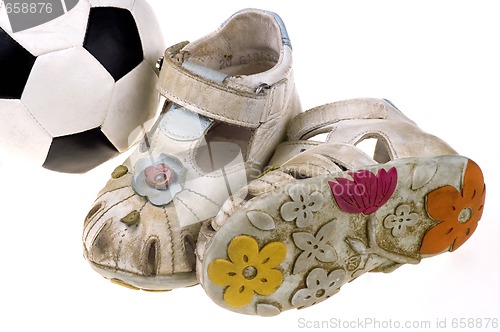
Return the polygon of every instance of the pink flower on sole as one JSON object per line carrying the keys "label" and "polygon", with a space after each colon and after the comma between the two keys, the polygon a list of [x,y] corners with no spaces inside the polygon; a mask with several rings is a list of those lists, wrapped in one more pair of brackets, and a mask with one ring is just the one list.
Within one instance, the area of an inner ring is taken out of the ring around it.
{"label": "pink flower on sole", "polygon": [[397,170],[393,167],[387,171],[381,168],[376,175],[370,171],[366,170],[362,170],[348,173],[353,180],[342,178],[336,178],[337,183],[329,181],[328,182],[335,200],[340,209],[349,213],[362,213],[366,215],[372,214],[387,202],[394,192],[397,184]]}

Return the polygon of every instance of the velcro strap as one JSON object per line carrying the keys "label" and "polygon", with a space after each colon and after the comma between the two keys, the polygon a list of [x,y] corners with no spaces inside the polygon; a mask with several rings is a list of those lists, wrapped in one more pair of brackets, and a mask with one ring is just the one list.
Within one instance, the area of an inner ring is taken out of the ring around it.
{"label": "velcro strap", "polygon": [[386,119],[388,116],[385,104],[378,99],[352,99],[323,105],[309,110],[300,114],[293,119],[288,128],[288,140],[297,140],[306,139],[323,132],[322,129],[326,129],[331,125],[342,120],[365,119]]}
{"label": "velcro strap", "polygon": [[252,128],[256,128],[260,125],[261,121],[265,121],[270,104],[268,100],[271,93],[267,93],[264,95],[250,93],[236,90],[214,82],[195,74],[182,67],[182,60],[176,59],[183,53],[179,53],[186,43],[182,43],[173,46],[166,50],[164,59],[158,82],[158,89],[163,96],[177,104],[206,117],[220,121],[240,126]]}

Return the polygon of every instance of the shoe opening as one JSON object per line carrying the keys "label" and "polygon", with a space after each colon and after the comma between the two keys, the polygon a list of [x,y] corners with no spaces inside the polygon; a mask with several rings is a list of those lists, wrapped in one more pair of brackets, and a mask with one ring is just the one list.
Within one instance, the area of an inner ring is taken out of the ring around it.
{"label": "shoe opening", "polygon": [[245,75],[251,75],[263,72],[272,68],[278,63],[282,44],[281,30],[274,17],[268,13],[257,11],[244,11],[234,15],[216,32],[186,46],[189,61],[220,71],[230,76]]}

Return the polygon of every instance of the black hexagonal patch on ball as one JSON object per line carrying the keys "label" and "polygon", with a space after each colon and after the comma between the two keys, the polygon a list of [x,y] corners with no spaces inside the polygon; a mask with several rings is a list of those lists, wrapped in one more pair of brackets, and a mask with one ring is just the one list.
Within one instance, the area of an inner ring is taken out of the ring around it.
{"label": "black hexagonal patch on ball", "polygon": [[117,150],[99,128],[98,128],[76,134],[58,137],[53,139],[49,152],[43,167],[50,170],[67,173],[84,173],[96,167],[102,163],[112,158],[118,154]]}
{"label": "black hexagonal patch on ball", "polygon": [[90,10],[88,24],[83,46],[100,62],[113,77],[117,81],[128,73],[143,61],[143,51],[140,36],[134,19],[129,10],[111,7],[97,7]]}
{"label": "black hexagonal patch on ball", "polygon": [[35,57],[18,43],[6,32],[0,27],[0,98],[7,99],[20,99],[29,76],[36,59]]}

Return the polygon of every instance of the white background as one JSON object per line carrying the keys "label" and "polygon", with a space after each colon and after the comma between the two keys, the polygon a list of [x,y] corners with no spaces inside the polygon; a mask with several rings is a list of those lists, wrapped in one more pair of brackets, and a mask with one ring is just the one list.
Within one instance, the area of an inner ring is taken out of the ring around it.
{"label": "white background", "polygon": [[[121,156],[84,175],[59,174],[25,165],[0,151],[0,169],[3,175],[0,181],[0,271],[0,331],[173,331],[203,329],[222,331],[296,331],[307,322],[335,319],[352,320],[371,318],[381,322],[430,321],[434,331],[437,319],[446,320],[448,330],[452,330],[452,318],[500,318],[500,228],[498,207],[500,198],[498,128],[500,73],[500,9],[496,1],[280,1],[242,0],[178,1],[150,0],[162,27],[166,45],[198,38],[215,29],[235,11],[249,6],[271,10],[281,15],[288,29],[294,49],[295,74],[304,109],[328,102],[357,97],[388,98],[424,129],[442,138],[462,154],[474,159],[483,169],[488,189],[485,210],[475,235],[457,251],[426,260],[416,266],[404,266],[392,273],[365,275],[345,286],[332,298],[305,310],[290,310],[273,319],[239,315],[217,307],[198,286],[160,294],[129,290],[112,284],[93,271],[82,256],[81,235],[83,220],[97,193],[106,182],[111,172],[126,156]],[[487,331],[484,327],[464,330]]]}

